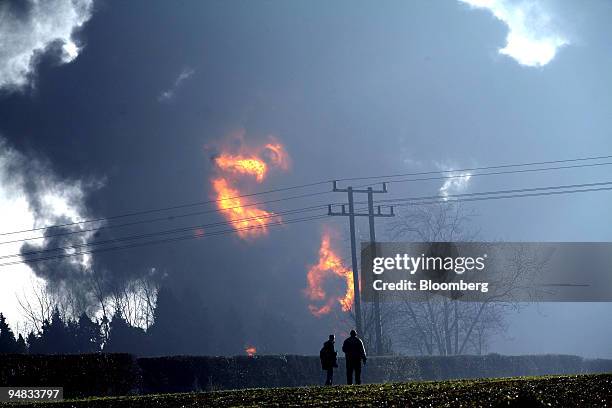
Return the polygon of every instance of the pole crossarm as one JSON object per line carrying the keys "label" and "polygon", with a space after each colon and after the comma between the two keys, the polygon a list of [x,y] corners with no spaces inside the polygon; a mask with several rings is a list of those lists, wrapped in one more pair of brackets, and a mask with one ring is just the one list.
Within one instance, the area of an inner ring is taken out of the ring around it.
{"label": "pole crossarm", "polygon": [[332,182],[333,192],[348,192],[350,188],[351,188],[353,193],[369,193],[371,189],[372,193],[387,193],[387,182],[382,182],[382,189],[380,190],[373,190],[372,188],[364,189],[355,189],[351,187],[346,188],[341,189],[337,187],[337,180],[333,180]]}

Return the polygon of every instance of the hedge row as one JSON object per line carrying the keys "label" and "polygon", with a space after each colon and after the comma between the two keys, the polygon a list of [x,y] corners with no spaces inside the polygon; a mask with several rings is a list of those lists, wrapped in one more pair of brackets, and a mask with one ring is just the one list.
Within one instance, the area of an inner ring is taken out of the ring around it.
{"label": "hedge row", "polygon": [[263,356],[249,357],[245,356],[227,357],[175,357],[141,358],[138,363],[142,370],[143,388],[143,393],[168,392],[181,392],[222,389],[294,386],[317,384],[322,373],[318,359],[313,357],[288,355],[289,356]]}
{"label": "hedge row", "polygon": [[[0,355],[0,386],[64,386],[65,397],[73,397],[181,392],[258,387],[302,386],[321,384],[323,375],[317,357],[309,356],[199,357],[187,356],[144,358],[137,359],[127,354],[47,355]],[[586,360],[580,357],[564,355],[508,356],[491,354],[483,356],[418,357],[371,357],[363,372],[363,382],[386,382],[416,380],[440,380],[458,378],[498,377],[556,374],[568,374],[612,372],[612,360]],[[339,359],[339,367],[336,374],[336,383],[344,383],[344,359]]]}
{"label": "hedge row", "polygon": [[0,355],[0,386],[59,386],[64,387],[64,395],[68,398],[107,395],[111,396],[134,394],[139,392],[142,387],[142,376],[136,359],[130,354],[76,354],[74,355]]}
{"label": "hedge row", "polygon": [[[138,360],[143,376],[143,393],[168,392],[178,392],[259,387],[298,386],[318,384],[322,383],[322,372],[317,358],[308,356],[258,356],[252,357],[176,357],[142,358]],[[508,356],[491,354],[483,356],[385,357],[375,357],[368,359],[368,363],[363,372],[363,382],[387,382],[417,380],[437,380],[465,378],[524,376],[556,374],[566,374],[612,372],[612,360],[585,360],[577,356],[562,355]],[[344,359],[340,358],[335,382],[344,383]]]}

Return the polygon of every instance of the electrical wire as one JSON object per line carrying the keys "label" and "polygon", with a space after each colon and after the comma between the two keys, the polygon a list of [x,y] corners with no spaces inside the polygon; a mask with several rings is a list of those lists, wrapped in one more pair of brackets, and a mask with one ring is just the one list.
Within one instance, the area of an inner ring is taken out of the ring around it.
{"label": "electrical wire", "polygon": [[[420,201],[413,198],[403,199],[399,199],[391,205],[394,206],[411,206],[443,203],[444,204],[472,201],[480,201],[500,199],[507,199],[545,196],[603,191],[612,191],[612,186],[608,187],[599,187],[558,191],[547,191],[527,192],[523,194],[513,194],[482,196],[452,199],[453,197],[462,195],[447,196],[429,201]],[[164,239],[108,248],[96,249],[40,258],[22,260],[5,263],[0,263],[0,267],[33,262],[37,262],[108,251],[132,248],[168,242],[182,241],[188,239],[195,239],[228,234],[237,233],[263,227],[259,225],[242,228],[238,228],[216,231],[200,236],[191,235]],[[327,218],[327,215],[319,215],[271,223],[266,223],[265,226],[275,226],[321,219]],[[584,185],[605,185],[612,184],[612,182],[604,183],[590,183]],[[521,189],[525,191],[534,191],[534,189]],[[502,192],[511,190],[499,190],[496,194]],[[548,189],[552,187],[544,187],[540,189]],[[359,211],[367,208],[355,209]],[[391,206],[389,203],[384,206]],[[375,204],[380,203],[377,200]]]}
{"label": "electrical wire", "polygon": [[[567,169],[584,168],[600,166],[612,165],[612,162],[606,162],[602,163],[595,163],[566,166],[561,166],[541,168],[531,169],[524,169],[504,171],[490,172],[481,173],[459,174],[445,176],[414,178],[384,181],[388,184],[392,183],[413,182],[419,181],[442,180],[460,178],[483,176],[526,173],[556,170]],[[372,186],[379,183],[371,183],[356,186],[353,188],[360,188]],[[455,172],[460,172],[460,170],[455,170]]]}
{"label": "electrical wire", "polygon": [[[64,258],[110,251],[126,249],[151,245],[194,239],[201,239],[214,236],[236,233],[261,228],[259,225],[241,228],[222,230],[200,236],[189,235],[163,239],[161,240],[149,241],[114,247],[97,249],[90,250],[38,258],[15,261],[4,263],[0,263],[0,267],[15,265],[19,264],[40,262]],[[316,216],[312,216],[271,223],[267,223],[265,227],[272,226],[278,226],[321,219],[327,217],[327,215],[320,215]]]}
{"label": "electrical wire", "polygon": [[[150,209],[109,216],[47,226],[14,231],[0,232],[0,236],[10,235],[51,229],[112,220],[140,215],[148,214],[192,207],[221,202],[221,201],[242,198],[287,191],[331,183],[333,180],[324,180],[298,185],[279,188],[235,196],[221,200],[217,199]],[[374,176],[341,178],[334,181],[372,180],[398,177],[415,176],[432,174],[487,170],[505,168],[530,166],[585,161],[608,159],[612,158],[612,155],[602,155],[558,160],[540,161],[477,167],[459,169],[404,173]],[[327,192],[315,193],[318,194],[326,194]],[[578,167],[587,167],[585,166],[575,166]],[[451,178],[456,176],[448,176]]]}
{"label": "electrical wire", "polygon": [[[193,216],[220,212],[220,209],[210,209],[208,210],[188,213],[135,221],[112,225],[104,225],[99,227],[68,231],[52,234],[11,240],[0,242],[0,245],[21,242],[71,235],[83,233],[103,231],[130,226],[155,222],[173,220]],[[291,200],[300,198],[304,198],[332,193],[330,191],[326,191],[324,192],[318,192],[287,197],[279,199],[269,200],[258,202],[245,204],[240,206],[224,207],[224,210],[231,210],[239,208],[250,207],[259,205]]]}
{"label": "electrical wire", "polygon": [[[500,194],[510,194],[528,192],[552,190],[571,189],[590,187],[595,187],[608,185],[612,185],[612,181],[605,181],[607,182],[586,183],[578,184],[562,185],[538,187],[515,189],[499,190],[480,192],[464,193],[449,195],[437,195],[429,196],[411,197],[377,200],[376,203],[386,203],[399,201],[403,202],[408,201],[417,201],[437,199],[447,200],[449,198],[461,197],[482,196]],[[367,204],[367,202],[356,201],[355,204]]]}

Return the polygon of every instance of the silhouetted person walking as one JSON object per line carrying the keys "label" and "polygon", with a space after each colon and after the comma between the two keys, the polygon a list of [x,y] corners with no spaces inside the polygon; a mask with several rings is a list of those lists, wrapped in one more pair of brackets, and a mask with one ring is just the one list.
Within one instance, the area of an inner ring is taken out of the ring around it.
{"label": "silhouetted person walking", "polygon": [[351,385],[353,382],[353,371],[355,374],[355,384],[361,384],[361,361],[365,365],[367,359],[365,349],[362,340],[358,338],[355,330],[350,330],[350,337],[345,340],[343,344],[342,350],[345,354],[347,375],[347,384]]}
{"label": "silhouetted person walking", "polygon": [[320,352],[320,357],[322,369],[327,372],[327,375],[325,385],[332,385],[333,381],[333,371],[334,367],[338,367],[337,362],[337,353],[334,347],[335,341],[335,337],[332,333],[324,344]]}

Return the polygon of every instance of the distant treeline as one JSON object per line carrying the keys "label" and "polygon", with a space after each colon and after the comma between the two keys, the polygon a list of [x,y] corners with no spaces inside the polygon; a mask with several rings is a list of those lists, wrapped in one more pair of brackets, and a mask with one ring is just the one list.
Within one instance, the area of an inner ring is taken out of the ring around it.
{"label": "distant treeline", "polygon": [[120,315],[115,315],[108,325],[108,338],[103,335],[103,326],[105,322],[92,320],[85,312],[76,320],[63,320],[58,309],[54,309],[50,321],[44,321],[39,332],[30,331],[25,340],[21,334],[16,337],[2,313],[0,313],[0,353],[31,354],[67,354],[107,352],[127,352],[131,349],[135,350],[137,345],[145,343],[146,333],[142,329],[130,326]]}
{"label": "distant treeline", "polygon": [[[245,347],[249,342],[243,323],[242,317],[231,307],[223,312],[228,317],[211,319],[208,310],[203,306],[205,302],[195,293],[188,293],[178,297],[171,290],[163,288],[159,291],[152,314],[151,324],[147,329],[130,324],[130,319],[124,316],[130,312],[116,307],[116,312],[108,318],[104,315],[93,316],[83,313],[75,318],[69,317],[55,305],[48,317],[42,319],[38,328],[30,330],[28,334],[16,334],[9,326],[4,316],[0,312],[0,353],[33,354],[67,354],[104,352],[111,353],[127,353],[140,356],[173,355],[233,355],[245,353]],[[295,327],[279,315],[265,316],[258,326],[258,332],[249,334],[258,340],[258,351],[274,353],[291,351],[296,343]]]}
{"label": "distant treeline", "polygon": [[[288,355],[272,356],[202,357],[186,356],[147,358],[139,358],[126,354],[99,353],[76,355],[5,355],[0,360],[0,384],[7,386],[26,386],[63,385],[66,397],[74,397],[204,391],[224,389],[321,385],[323,378],[318,356],[304,356]],[[371,357],[363,373],[363,378],[366,383],[489,377],[612,372],[612,360],[589,360],[576,356],[561,355],[509,356],[491,354],[479,356]],[[344,359],[340,358],[336,377],[337,383],[343,383]]]}

